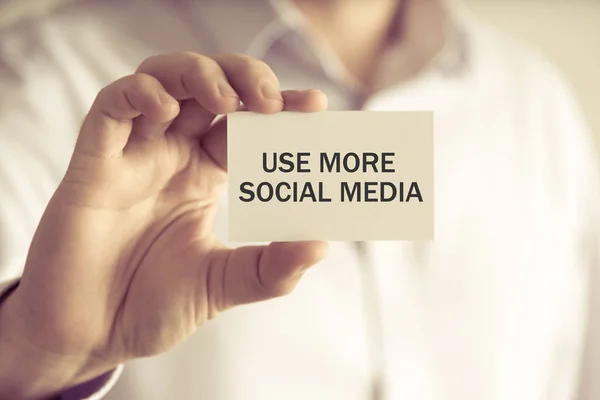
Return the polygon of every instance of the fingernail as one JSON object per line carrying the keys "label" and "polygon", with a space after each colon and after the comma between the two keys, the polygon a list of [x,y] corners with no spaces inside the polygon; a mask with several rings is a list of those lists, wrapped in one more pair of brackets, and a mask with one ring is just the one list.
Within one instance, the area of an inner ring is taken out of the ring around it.
{"label": "fingernail", "polygon": [[263,96],[267,99],[275,100],[283,102],[283,98],[280,91],[273,83],[269,82],[265,82],[262,86],[261,88],[261,92]]}
{"label": "fingernail", "polygon": [[240,98],[239,97],[233,88],[227,81],[223,80],[223,81],[218,82],[217,86],[219,93],[222,97],[236,98]]}

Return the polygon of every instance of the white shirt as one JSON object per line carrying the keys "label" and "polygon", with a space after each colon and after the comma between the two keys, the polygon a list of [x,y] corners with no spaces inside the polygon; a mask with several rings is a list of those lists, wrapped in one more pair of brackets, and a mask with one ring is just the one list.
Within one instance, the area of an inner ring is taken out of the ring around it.
{"label": "white shirt", "polygon": [[[43,209],[65,171],[80,124],[98,91],[113,80],[131,73],[146,56],[185,49],[202,53],[243,52],[265,60],[275,71],[284,88],[320,88],[329,96],[331,109],[406,110],[435,110],[435,242],[376,242],[360,246],[350,243],[332,243],[329,257],[309,273],[294,293],[286,298],[237,308],[200,328],[193,337],[169,353],[129,363],[106,399],[207,399],[214,400],[323,399],[368,400],[373,381],[380,379],[385,399],[438,400],[568,400],[577,397],[588,319],[587,297],[598,243],[598,190],[592,141],[568,89],[555,70],[527,49],[522,49],[460,11],[455,17],[456,39],[447,50],[455,59],[439,58],[410,83],[389,83],[372,97],[363,100],[327,48],[306,41],[294,13],[285,8],[276,10],[265,2],[202,0],[96,0],[70,6],[40,21],[22,24],[2,33],[0,44],[0,267],[0,281],[20,276],[27,248]],[[216,224],[217,234],[226,240],[226,210],[223,206]],[[387,65],[393,77],[394,58]]]}

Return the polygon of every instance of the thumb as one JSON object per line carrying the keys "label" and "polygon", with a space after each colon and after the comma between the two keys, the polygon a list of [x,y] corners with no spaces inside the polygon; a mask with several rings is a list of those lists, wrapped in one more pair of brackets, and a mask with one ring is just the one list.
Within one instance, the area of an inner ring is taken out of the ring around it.
{"label": "thumb", "polygon": [[[222,275],[222,296],[221,303],[218,308],[222,311],[233,306],[270,299],[288,294],[293,290],[306,270],[320,261],[326,256],[328,246],[327,242],[313,241],[311,242],[274,242],[267,246],[251,246],[228,250]],[[209,286],[213,283],[209,281]]]}

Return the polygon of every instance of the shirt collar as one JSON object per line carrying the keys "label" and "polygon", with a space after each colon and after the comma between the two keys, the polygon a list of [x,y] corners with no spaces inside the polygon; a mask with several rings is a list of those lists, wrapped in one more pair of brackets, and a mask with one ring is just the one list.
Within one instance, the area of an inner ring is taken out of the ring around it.
{"label": "shirt collar", "polygon": [[[258,0],[254,1],[240,0],[223,1],[219,0],[192,0],[199,17],[203,24],[211,34],[213,42],[218,50],[226,49],[230,52],[247,54],[258,59],[263,59],[271,47],[280,39],[291,32],[305,36],[306,25],[303,17],[290,0]],[[457,0],[439,0],[444,2],[450,16],[448,25],[446,29],[446,42],[444,48],[432,61],[431,66],[443,73],[456,73],[466,66],[469,56],[469,40],[468,18],[464,18],[466,10]]]}
{"label": "shirt collar", "polygon": [[259,58],[260,52],[265,50],[289,29],[279,12],[268,0],[258,0],[254,1],[240,0],[223,1],[219,0],[180,0],[189,7],[184,10],[191,13],[190,20],[197,24],[201,25],[202,34],[210,36],[201,38],[211,42],[217,51],[226,51],[230,53],[244,53]]}

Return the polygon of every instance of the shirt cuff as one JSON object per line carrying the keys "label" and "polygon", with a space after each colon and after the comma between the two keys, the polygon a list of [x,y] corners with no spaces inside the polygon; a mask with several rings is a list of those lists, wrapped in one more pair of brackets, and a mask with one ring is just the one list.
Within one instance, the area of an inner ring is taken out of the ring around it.
{"label": "shirt cuff", "polygon": [[123,365],[119,365],[116,369],[101,376],[63,392],[59,398],[61,400],[100,400],[113,388],[122,372],[123,368]]}
{"label": "shirt cuff", "polygon": [[0,302],[13,290],[17,287],[20,280],[19,278],[4,282],[0,282]]}
{"label": "shirt cuff", "polygon": [[[59,397],[60,400],[100,400],[113,388],[121,374],[123,369],[123,365],[119,365],[116,369],[94,379],[65,391]],[[15,279],[7,282],[0,282],[0,304],[8,294],[18,286],[20,279]]]}

